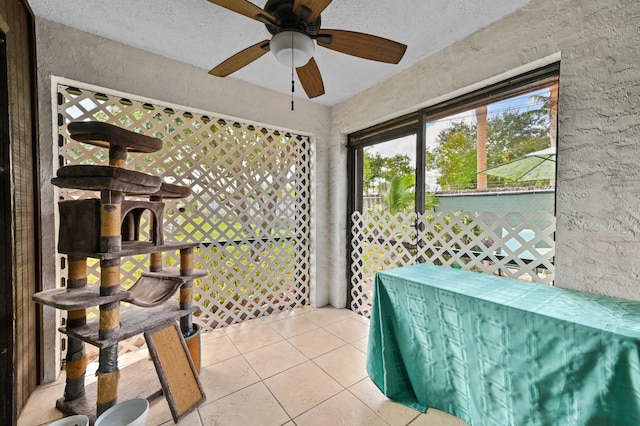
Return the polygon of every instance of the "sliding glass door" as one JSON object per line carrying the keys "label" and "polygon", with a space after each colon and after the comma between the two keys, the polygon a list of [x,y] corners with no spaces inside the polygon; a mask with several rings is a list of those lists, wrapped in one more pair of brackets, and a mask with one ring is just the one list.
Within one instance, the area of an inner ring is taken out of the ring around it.
{"label": "sliding glass door", "polygon": [[553,285],[555,256],[555,220],[556,128],[559,65],[555,64],[350,135],[349,142],[350,191],[349,196],[349,301],[351,309],[368,316],[375,274],[380,270],[427,262],[437,265]]}

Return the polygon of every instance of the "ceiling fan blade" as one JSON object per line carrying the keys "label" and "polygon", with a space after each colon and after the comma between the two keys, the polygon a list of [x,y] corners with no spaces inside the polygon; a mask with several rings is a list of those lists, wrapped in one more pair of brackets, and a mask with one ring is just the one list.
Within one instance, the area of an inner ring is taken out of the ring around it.
{"label": "ceiling fan blade", "polygon": [[264,40],[237,53],[221,63],[211,70],[210,69],[209,74],[220,77],[224,77],[240,69],[261,57],[270,50],[269,47],[269,40]]}
{"label": "ceiling fan blade", "polygon": [[301,67],[296,68],[297,75],[308,97],[313,98],[323,95],[325,92],[322,77],[316,62],[312,57],[307,64]]}
{"label": "ceiling fan blade", "polygon": [[307,17],[307,22],[311,22],[315,21],[320,14],[325,10],[333,0],[295,0],[293,9],[296,14],[299,13],[297,9],[301,6],[306,6],[312,13]]}
{"label": "ceiling fan blade", "polygon": [[366,59],[382,62],[396,64],[401,60],[406,50],[407,46],[403,44],[387,39],[373,35],[356,32],[341,30],[321,30],[317,40],[318,45],[346,54]]}
{"label": "ceiling fan blade", "polygon": [[240,14],[263,23],[270,23],[277,24],[278,22],[277,18],[265,11],[261,8],[246,0],[209,0],[210,2]]}

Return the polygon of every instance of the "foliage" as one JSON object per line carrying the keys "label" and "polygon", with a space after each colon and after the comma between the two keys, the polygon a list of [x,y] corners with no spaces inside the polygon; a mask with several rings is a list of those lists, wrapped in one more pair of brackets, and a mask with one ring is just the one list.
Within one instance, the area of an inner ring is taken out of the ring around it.
{"label": "foliage", "polygon": [[440,170],[438,184],[445,189],[470,187],[476,183],[476,164],[477,160],[476,145],[476,125],[460,121],[455,121],[448,128],[440,132],[437,138],[438,146],[432,151],[427,152],[425,165],[427,170]]}
{"label": "foliage", "polygon": [[366,153],[363,160],[363,189],[365,194],[379,193],[384,192],[386,183],[391,182],[394,177],[401,177],[415,174],[415,169],[410,165],[411,161],[408,156],[399,154],[392,157],[384,157],[377,153]]}
{"label": "foliage", "polygon": [[[550,147],[548,112],[548,97],[536,95],[533,100],[547,99],[540,108],[523,111],[516,109],[507,110],[500,113],[490,114],[487,118],[487,168],[494,167],[519,158],[528,153]],[[458,189],[475,187],[477,180],[477,148],[476,137],[477,133],[476,124],[463,121],[455,121],[450,126],[439,133],[436,140],[437,146],[426,154],[426,170],[438,170],[440,174],[437,183],[444,189]],[[488,176],[489,186],[496,186],[502,183],[502,179],[494,176]]]}
{"label": "foliage", "polygon": [[436,208],[439,204],[440,200],[435,194],[431,193],[426,193],[425,196],[425,210],[432,210]]}
{"label": "foliage", "polygon": [[[388,209],[393,213],[414,211],[415,206],[415,180],[416,176],[415,169],[410,165],[411,161],[408,156],[399,154],[392,157],[383,157],[378,153],[366,153],[363,158],[363,194],[381,194],[384,204],[381,208]],[[433,209],[439,204],[439,200],[433,193],[425,193],[425,209]]]}
{"label": "foliage", "polygon": [[488,167],[493,167],[519,158],[528,153],[544,149],[550,146],[548,131],[547,120],[536,111],[530,111],[522,113],[507,112],[488,121],[487,138],[487,161]]}
{"label": "foliage", "polygon": [[394,176],[391,181],[389,190],[387,194],[387,202],[391,213],[394,214],[401,211],[409,211],[415,204],[415,175],[405,175],[403,176]]}

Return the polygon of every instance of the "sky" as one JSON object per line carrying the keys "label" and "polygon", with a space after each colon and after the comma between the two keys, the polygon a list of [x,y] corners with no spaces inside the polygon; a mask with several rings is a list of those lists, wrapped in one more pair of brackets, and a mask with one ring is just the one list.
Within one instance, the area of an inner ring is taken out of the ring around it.
{"label": "sky", "polygon": [[[392,157],[398,154],[409,156],[412,165],[415,169],[416,161],[415,144],[416,138],[415,134],[367,147],[365,151],[372,154],[377,153],[384,157]],[[475,114],[475,110],[470,110],[435,121],[427,122],[426,141],[426,150],[433,150],[437,145],[436,140],[439,133],[449,127],[451,121],[463,121],[475,124],[476,120]],[[548,96],[549,90],[545,89],[529,93],[488,105],[488,115],[497,114],[509,109],[516,109],[523,112],[528,109],[536,108],[539,106],[531,102],[531,97],[537,95]],[[438,187],[436,180],[438,176],[438,171],[427,171],[425,175],[427,191],[436,191]]]}

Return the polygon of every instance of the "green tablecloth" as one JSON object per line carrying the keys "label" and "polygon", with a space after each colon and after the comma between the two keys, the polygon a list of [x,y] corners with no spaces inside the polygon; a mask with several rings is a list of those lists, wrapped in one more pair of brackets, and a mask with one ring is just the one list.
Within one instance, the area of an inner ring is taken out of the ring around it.
{"label": "green tablecloth", "polygon": [[433,407],[452,414],[474,425],[502,426],[507,425],[640,425],[640,303],[482,274],[425,264],[378,272],[376,276],[367,361],[367,370],[374,383],[391,399],[421,411]]}

